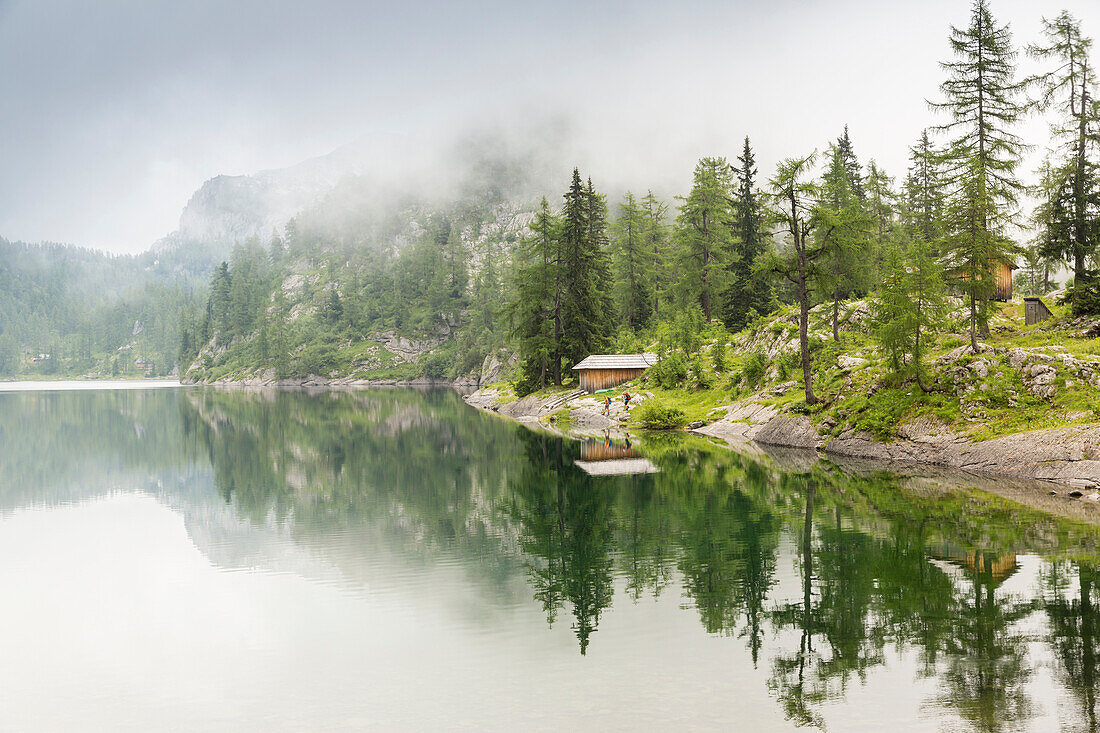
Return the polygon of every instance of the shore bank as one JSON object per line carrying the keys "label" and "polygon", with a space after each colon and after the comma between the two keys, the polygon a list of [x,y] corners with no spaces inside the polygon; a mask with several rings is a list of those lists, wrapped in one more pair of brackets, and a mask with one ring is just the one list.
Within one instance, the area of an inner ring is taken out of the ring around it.
{"label": "shore bank", "polygon": [[[690,423],[687,431],[721,440],[733,447],[757,446],[799,449],[830,457],[871,461],[885,468],[902,465],[918,465],[956,469],[987,476],[1007,476],[1060,484],[1100,498],[1100,425],[1094,424],[1023,432],[976,442],[931,419],[922,419],[900,426],[898,439],[883,443],[869,434],[847,429],[834,436],[821,432],[808,416],[784,413],[775,407],[749,399],[727,405],[724,416],[705,424]],[[573,432],[583,434],[605,430],[628,431],[630,427],[629,410],[615,401],[609,415],[604,415],[597,398],[587,395],[554,394],[511,399],[492,388],[478,390],[464,397],[469,405],[522,422],[565,422]],[[648,397],[643,390],[632,402],[631,409]]]}

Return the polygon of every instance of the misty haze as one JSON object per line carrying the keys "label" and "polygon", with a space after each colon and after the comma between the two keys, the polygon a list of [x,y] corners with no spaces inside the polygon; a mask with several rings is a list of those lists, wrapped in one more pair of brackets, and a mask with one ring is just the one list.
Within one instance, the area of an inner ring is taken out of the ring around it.
{"label": "misty haze", "polygon": [[0,611],[0,730],[27,731],[607,730],[1100,731],[1100,50],[1100,4],[1084,1],[560,3],[88,3],[0,0],[0,375],[0,583],[10,598]]}

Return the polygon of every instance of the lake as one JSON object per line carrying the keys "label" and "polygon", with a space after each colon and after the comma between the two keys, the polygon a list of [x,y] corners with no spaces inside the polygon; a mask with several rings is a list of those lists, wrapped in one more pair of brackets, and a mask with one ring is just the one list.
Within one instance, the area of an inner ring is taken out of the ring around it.
{"label": "lake", "polygon": [[0,724],[0,731],[258,731],[526,729],[938,731],[1096,730],[1100,637],[1100,529],[1031,509],[967,480],[897,475],[817,461],[803,454],[745,455],[684,435],[579,441],[539,433],[468,407],[451,391],[378,390],[318,392],[167,387],[86,390],[28,389],[0,393]]}

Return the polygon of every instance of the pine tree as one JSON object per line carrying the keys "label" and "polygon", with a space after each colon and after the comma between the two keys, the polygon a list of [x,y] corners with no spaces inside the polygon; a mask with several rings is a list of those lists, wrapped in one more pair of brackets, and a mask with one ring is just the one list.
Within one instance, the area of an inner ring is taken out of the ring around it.
{"label": "pine tree", "polygon": [[635,330],[647,326],[653,314],[653,261],[646,237],[647,222],[645,213],[632,193],[627,192],[619,206],[620,214],[614,225],[615,236],[613,240],[613,258],[615,273],[615,296],[621,321],[630,328]]}
{"label": "pine tree", "polygon": [[771,312],[776,306],[774,291],[768,279],[761,274],[754,271],[754,264],[765,250],[768,233],[764,209],[756,183],[757,168],[748,136],[746,136],[742,153],[738,158],[739,166],[735,167],[736,187],[733,227],[735,259],[730,268],[730,282],[722,297],[724,305],[722,319],[726,326],[732,330],[738,330],[746,325],[752,313],[763,314]]}
{"label": "pine tree", "polygon": [[224,261],[216,268],[212,277],[209,297],[207,322],[209,323],[208,335],[217,335],[220,343],[227,343],[231,338],[232,325],[231,314],[231,285],[232,281],[228,262]]}
{"label": "pine tree", "polygon": [[1014,79],[1016,54],[1011,45],[1009,27],[995,24],[985,0],[975,0],[967,29],[952,28],[950,43],[956,60],[940,64],[949,77],[940,87],[946,101],[930,105],[935,109],[950,113],[953,119],[937,129],[951,136],[943,156],[945,180],[952,192],[947,214],[946,250],[951,262],[951,271],[968,297],[971,348],[977,352],[977,332],[988,333],[988,302],[995,290],[994,269],[998,264],[1010,260],[1016,248],[1004,234],[1014,215],[1021,184],[1014,175],[1024,147],[1020,138],[1010,131],[1023,111],[1018,99],[1021,87]]}
{"label": "pine tree", "polygon": [[[564,197],[565,201],[562,213],[562,242],[561,273],[563,285],[561,315],[560,356],[572,365],[591,354],[601,352],[609,346],[613,308],[610,296],[610,271],[607,240],[606,204],[602,195],[595,193],[590,180],[585,186],[581,181],[579,171],[574,169],[573,180]],[[554,383],[561,384],[560,376]]]}
{"label": "pine tree", "polygon": [[677,220],[681,282],[686,302],[698,302],[708,323],[711,319],[718,293],[723,289],[723,276],[727,263],[734,257],[731,231],[732,219],[730,166],[724,158],[704,158],[696,165],[692,190],[682,202]]}
{"label": "pine tree", "polygon": [[1091,277],[1086,268],[1087,258],[1095,255],[1100,237],[1100,108],[1095,99],[1096,74],[1089,58],[1092,39],[1082,36],[1079,22],[1064,10],[1054,20],[1043,19],[1043,31],[1048,44],[1028,46],[1028,54],[1036,59],[1055,62],[1056,68],[1044,74],[1031,77],[1026,81],[1039,90],[1038,107],[1045,110],[1055,106],[1061,114],[1059,120],[1052,125],[1052,133],[1058,144],[1058,161],[1048,173],[1044,185],[1046,201],[1051,204],[1041,211],[1046,215],[1039,219],[1047,234],[1041,245],[1044,256],[1064,258],[1073,268],[1075,282]]}

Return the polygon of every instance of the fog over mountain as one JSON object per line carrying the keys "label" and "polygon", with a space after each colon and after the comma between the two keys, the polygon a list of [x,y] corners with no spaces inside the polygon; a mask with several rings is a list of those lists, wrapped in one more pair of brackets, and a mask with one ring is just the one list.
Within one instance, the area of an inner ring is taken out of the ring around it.
{"label": "fog over mountain", "polygon": [[[138,252],[177,229],[186,236],[235,235],[277,223],[347,174],[368,175],[384,182],[394,166],[417,168],[413,158],[485,129],[527,135],[530,149],[546,149],[538,130],[549,120],[566,122],[571,154],[556,162],[564,171],[579,163],[609,192],[627,187],[683,193],[700,155],[734,155],[744,134],[752,135],[762,172],[770,173],[778,159],[822,148],[848,123],[861,159],[874,158],[896,177],[904,173],[907,149],[923,127],[936,121],[924,100],[937,97],[950,24],[966,24],[967,4],[947,0],[907,5],[870,2],[729,2],[582,4],[357,3],[335,0],[295,6],[257,2],[118,5],[0,1],[0,66],[11,71],[0,78],[0,234],[12,240],[69,242],[119,252]],[[1100,6],[1090,0],[1044,3],[998,0],[995,15],[1010,24],[1018,47],[1038,39],[1040,17],[1067,8],[1092,35],[1100,25]],[[1020,131],[1032,144],[1045,142],[1045,122],[1032,117]],[[561,175],[543,185],[561,189]]]}

